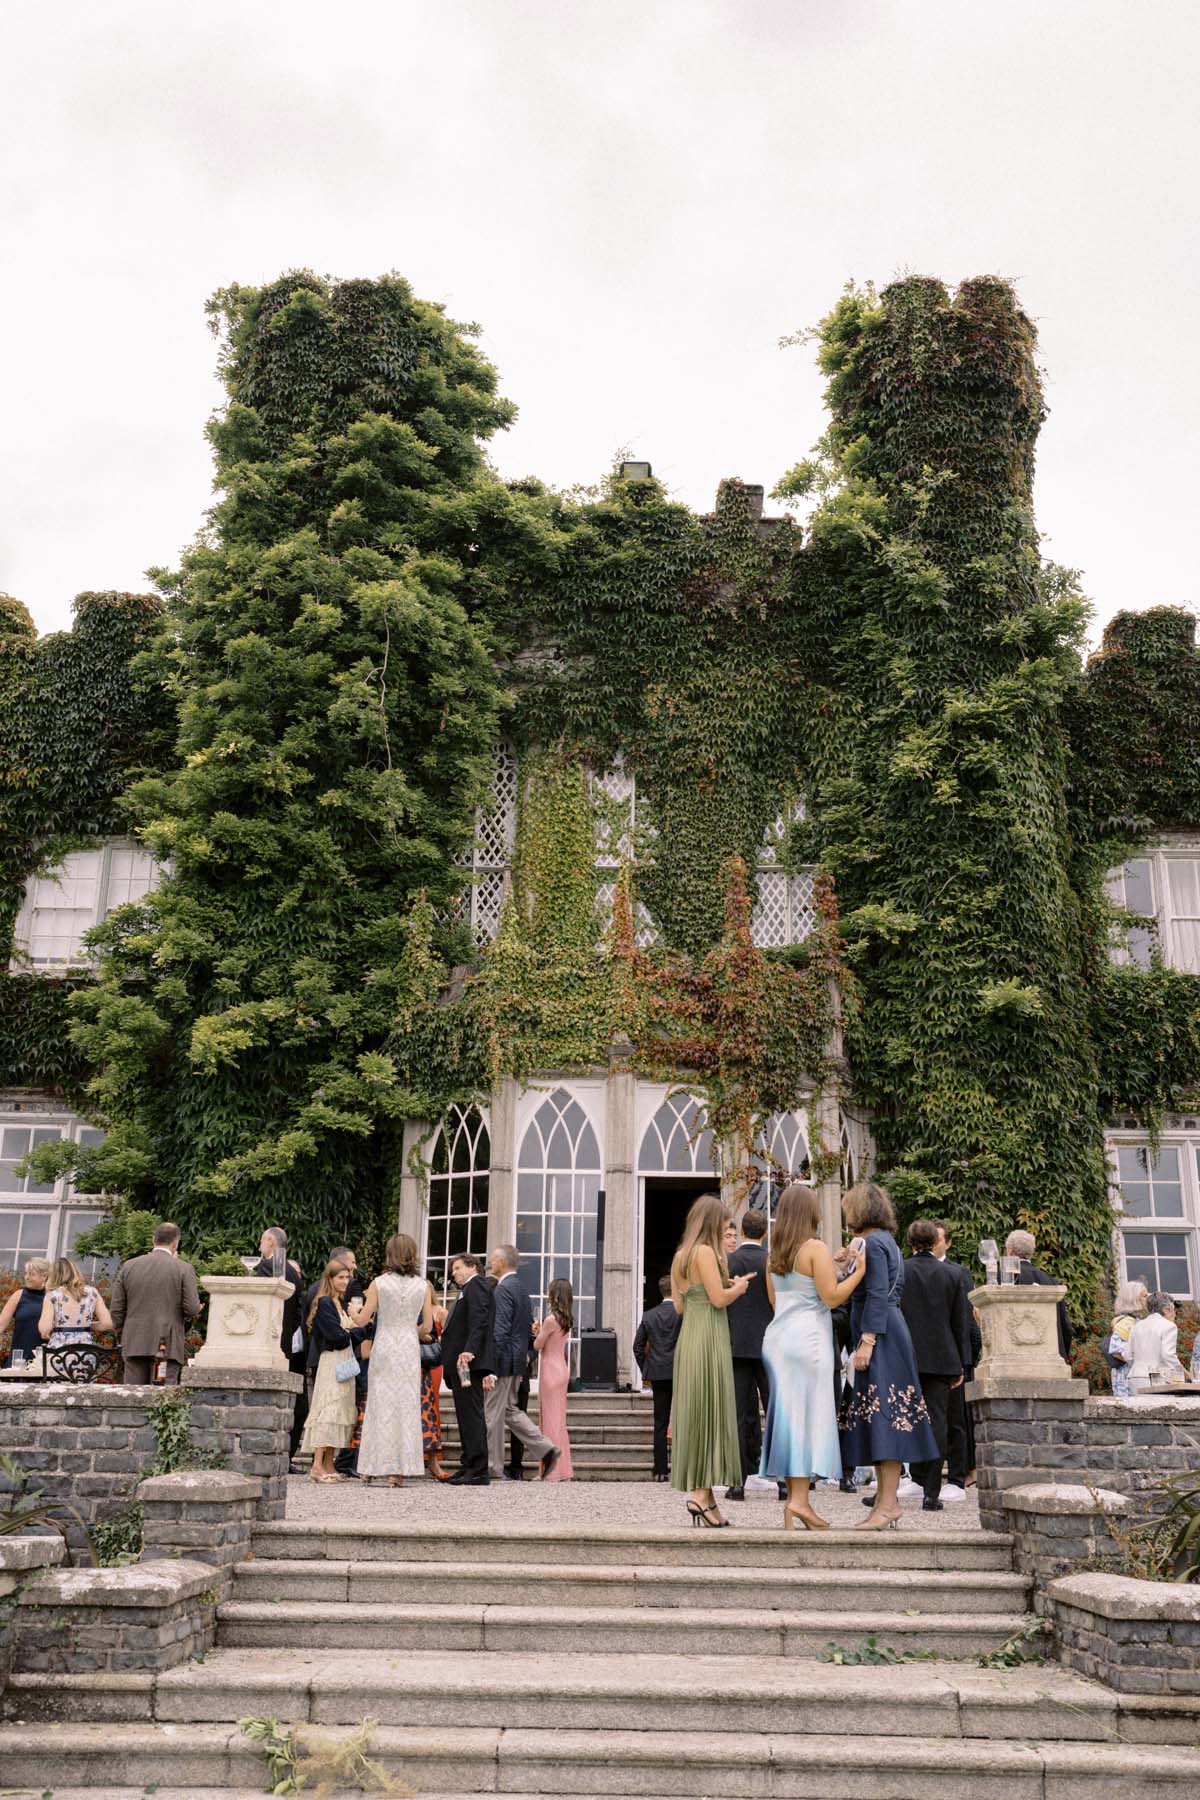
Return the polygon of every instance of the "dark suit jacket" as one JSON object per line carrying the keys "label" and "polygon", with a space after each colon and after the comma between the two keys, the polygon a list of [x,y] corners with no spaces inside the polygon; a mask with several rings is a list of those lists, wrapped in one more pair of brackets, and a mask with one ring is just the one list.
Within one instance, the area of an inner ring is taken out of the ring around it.
{"label": "dark suit jacket", "polygon": [[200,1315],[202,1307],[193,1265],[158,1248],[125,1263],[118,1272],[113,1286],[110,1310],[124,1357],[157,1357],[160,1344],[166,1343],[165,1358],[182,1364],[186,1358],[186,1332],[188,1324]]}
{"label": "dark suit jacket", "polygon": [[951,1270],[926,1250],[913,1255],[905,1265],[905,1282],[900,1304],[912,1340],[918,1373],[955,1378],[963,1373],[970,1354],[967,1309],[963,1287]]}
{"label": "dark suit jacket", "polygon": [[498,1376],[522,1376],[527,1372],[532,1336],[532,1310],[529,1295],[518,1274],[514,1272],[498,1280],[492,1292],[492,1309],[488,1363],[490,1371]]}
{"label": "dark suit jacket", "polygon": [[[292,1292],[284,1301],[281,1335],[281,1349],[291,1359],[294,1334],[301,1324],[301,1305],[303,1290],[303,1277],[299,1265],[289,1260],[286,1264],[285,1279],[292,1283]],[[272,1258],[263,1258],[256,1266],[253,1273],[256,1277],[269,1278],[274,1274]]]}
{"label": "dark suit jacket", "polygon": [[[312,1308],[320,1283],[320,1278],[308,1285],[304,1296],[301,1321],[304,1325],[306,1336],[308,1332],[307,1320]],[[349,1301],[355,1298],[365,1298],[365,1288],[356,1272],[351,1277],[343,1296],[343,1307],[348,1306]]]}
{"label": "dark suit jacket", "polygon": [[329,1296],[324,1296],[318,1302],[310,1334],[309,1351],[309,1364],[315,1367],[322,1353],[331,1349],[349,1351],[355,1335],[341,1323],[337,1306]]}
{"label": "dark suit jacket", "polygon": [[958,1282],[962,1290],[966,1312],[968,1347],[968,1357],[964,1365],[965,1372],[973,1371],[981,1353],[981,1333],[968,1297],[976,1284],[967,1268],[947,1257],[942,1260],[942,1266],[950,1272]]}
{"label": "dark suit jacket", "polygon": [[644,1313],[637,1329],[633,1346],[633,1354],[643,1378],[648,1381],[672,1380],[674,1352],[683,1319],[675,1310],[672,1300],[668,1298]]}
{"label": "dark suit jacket", "polygon": [[486,1280],[478,1274],[467,1282],[449,1313],[442,1335],[443,1366],[448,1383],[453,1387],[458,1383],[457,1366],[458,1357],[465,1351],[473,1352],[471,1376],[492,1372],[489,1361],[492,1296]]}
{"label": "dark suit jacket", "polygon": [[[1073,1336],[1072,1328],[1065,1301],[1061,1300],[1057,1303],[1057,1324],[1060,1355],[1065,1359],[1069,1357]],[[1030,1262],[1022,1258],[1017,1280],[1017,1285],[1060,1285],[1054,1277],[1042,1271]]]}
{"label": "dark suit jacket", "polygon": [[764,1333],[773,1318],[773,1311],[766,1289],[767,1252],[765,1244],[746,1242],[738,1246],[728,1260],[730,1277],[753,1273],[755,1277],[745,1294],[726,1308],[733,1358],[761,1359]]}

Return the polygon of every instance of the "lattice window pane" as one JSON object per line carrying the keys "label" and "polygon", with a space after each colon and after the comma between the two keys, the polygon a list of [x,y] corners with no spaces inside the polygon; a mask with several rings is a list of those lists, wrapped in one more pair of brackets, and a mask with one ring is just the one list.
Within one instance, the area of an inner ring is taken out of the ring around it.
{"label": "lattice window pane", "polygon": [[490,1140],[486,1122],[478,1108],[450,1107],[433,1148],[428,1194],[428,1222],[425,1272],[437,1291],[448,1292],[451,1262],[456,1255],[468,1252],[483,1256],[487,1245],[488,1205],[490,1170]]}

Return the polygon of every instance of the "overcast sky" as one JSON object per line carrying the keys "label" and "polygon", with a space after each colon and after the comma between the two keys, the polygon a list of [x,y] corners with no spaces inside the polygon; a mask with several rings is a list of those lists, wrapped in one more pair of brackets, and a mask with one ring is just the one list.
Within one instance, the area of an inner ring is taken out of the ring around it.
{"label": "overcast sky", "polygon": [[0,33],[2,428],[0,435],[0,586],[26,600],[43,631],[69,624],[72,595],[86,588],[144,588],[147,566],[173,563],[210,502],[210,463],[201,427],[219,398],[202,303],[218,285],[261,282],[297,265],[344,277],[397,270],[458,319],[476,319],[520,420],[492,449],[503,474],[535,473],[560,486],[596,480],[621,445],[650,460],[676,496],[705,510],[725,474],[772,485],[818,438],[825,420],[811,348],[779,350],[779,337],[818,320],[850,277],[1007,275],[1038,324],[1051,413],[1038,453],[1037,504],[1048,555],[1081,569],[1100,624],[1122,606],[1197,604],[1197,228],[1200,5],[1185,0],[723,0],[225,0],[48,0],[4,7]]}

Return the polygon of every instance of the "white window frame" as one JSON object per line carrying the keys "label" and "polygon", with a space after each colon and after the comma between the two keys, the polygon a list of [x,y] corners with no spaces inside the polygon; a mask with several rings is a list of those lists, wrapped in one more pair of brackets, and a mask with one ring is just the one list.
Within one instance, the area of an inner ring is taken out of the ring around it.
{"label": "white window frame", "polygon": [[[59,1176],[50,1191],[0,1190],[0,1215],[47,1213],[51,1220],[46,1255],[52,1260],[60,1254],[67,1254],[73,1220],[78,1213],[103,1213],[105,1196],[78,1193],[67,1176]],[[0,1105],[0,1144],[5,1130],[54,1130],[58,1138],[78,1143],[96,1130],[88,1121],[68,1112],[21,1110]],[[88,1273],[93,1272],[93,1264],[89,1262]]]}
{"label": "white window frame", "polygon": [[[1148,863],[1153,901],[1153,914],[1139,916],[1149,918],[1155,944],[1167,966],[1185,972],[1200,973],[1200,951],[1189,960],[1181,954],[1179,931],[1180,925],[1194,923],[1194,915],[1177,912],[1172,898],[1169,871],[1172,862],[1192,862],[1200,866],[1200,837],[1178,836],[1140,847],[1107,876],[1106,886],[1110,899],[1119,907],[1125,908],[1125,868],[1133,862]],[[1137,963],[1149,967],[1149,955],[1130,950],[1123,933],[1112,949],[1113,960],[1121,964]]]}
{"label": "white window frame", "polygon": [[[490,1195],[491,1159],[490,1115],[487,1107],[475,1105],[452,1104],[426,1146],[425,1156],[429,1169],[426,1180],[421,1267],[443,1299],[450,1293],[449,1269],[453,1257],[449,1249],[449,1227],[452,1216],[467,1218],[468,1250],[483,1257],[487,1248]],[[450,1209],[451,1184],[456,1179],[466,1179],[469,1184],[467,1213],[455,1215]],[[447,1246],[446,1252],[433,1255],[430,1244],[432,1224],[445,1221]],[[465,1133],[470,1155],[468,1168],[457,1170],[453,1167],[455,1146]],[[447,1169],[443,1174],[432,1169],[439,1139],[445,1137]],[[475,1160],[485,1137],[487,1141],[487,1163]],[[471,1122],[477,1116],[479,1123],[474,1129]],[[429,1271],[436,1270],[437,1280]]]}
{"label": "white window frame", "polygon": [[[51,870],[28,879],[14,927],[10,972],[57,977],[93,968],[97,958],[82,944],[85,934],[103,921],[117,906],[125,903],[129,896],[114,899],[112,891],[116,875],[115,865],[118,855],[131,854],[140,860],[149,879],[139,898],[156,886],[162,871],[143,846],[128,838],[113,838],[93,848],[72,852]],[[86,919],[72,935],[72,946],[65,955],[47,956],[37,954],[36,925],[38,913],[59,911],[48,901],[55,887],[61,891],[61,878],[65,872],[84,874],[85,870],[96,878],[96,898]]]}
{"label": "white window frame", "polygon": [[[1176,1117],[1167,1119],[1160,1137],[1160,1149],[1178,1150],[1183,1211],[1180,1217],[1159,1216],[1118,1216],[1114,1229],[1114,1249],[1121,1280],[1127,1279],[1126,1247],[1140,1237],[1171,1235],[1184,1237],[1188,1266],[1188,1299],[1200,1297],[1200,1117]],[[1132,1121],[1125,1121],[1106,1132],[1110,1195],[1115,1213],[1122,1214],[1123,1205],[1116,1151],[1119,1146],[1129,1146],[1149,1152],[1149,1134]]]}

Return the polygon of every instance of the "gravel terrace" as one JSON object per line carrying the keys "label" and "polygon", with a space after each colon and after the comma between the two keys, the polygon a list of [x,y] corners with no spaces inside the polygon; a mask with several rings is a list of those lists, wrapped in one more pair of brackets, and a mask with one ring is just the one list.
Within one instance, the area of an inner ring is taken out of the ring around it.
{"label": "gravel terrace", "polygon": [[[418,1478],[398,1489],[349,1480],[337,1486],[315,1484],[302,1475],[289,1478],[286,1515],[289,1520],[420,1522],[442,1520],[475,1524],[552,1524],[620,1526],[688,1527],[684,1496],[667,1485],[648,1482],[497,1482],[487,1488],[453,1487]],[[904,1516],[897,1530],[927,1532],[973,1530],[980,1524],[974,1488],[962,1503],[946,1504],[942,1513],[923,1512],[919,1497],[902,1502]],[[782,1528],[781,1507],[773,1491],[749,1491],[745,1502],[725,1508],[734,1524],[756,1529]],[[858,1495],[846,1495],[823,1483],[811,1493],[815,1509],[841,1530],[856,1524],[867,1515]]]}

